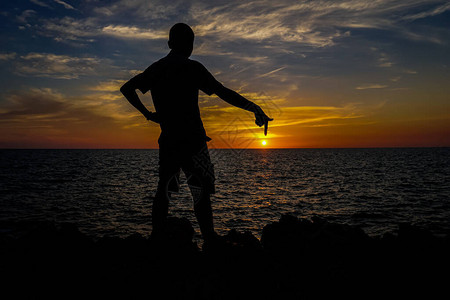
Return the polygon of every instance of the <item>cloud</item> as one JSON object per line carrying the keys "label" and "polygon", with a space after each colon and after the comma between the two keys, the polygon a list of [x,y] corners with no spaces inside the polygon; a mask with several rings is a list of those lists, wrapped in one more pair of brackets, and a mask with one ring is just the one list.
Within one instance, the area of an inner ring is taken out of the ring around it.
{"label": "cloud", "polygon": [[405,30],[402,32],[403,36],[409,39],[410,40],[420,42],[425,42],[437,44],[446,44],[448,39],[444,38],[440,38],[436,32],[425,32],[429,30],[428,28],[428,30],[424,30],[424,32],[423,33],[419,33],[412,31]]}
{"label": "cloud", "polygon": [[104,16],[125,16],[130,17],[138,23],[144,20],[148,23],[152,20],[167,20],[173,17],[178,17],[184,13],[182,9],[186,5],[186,1],[180,0],[173,0],[169,2],[164,0],[155,0],[151,1],[143,0],[121,0],[117,1],[113,1],[103,6],[97,6],[92,10]]}
{"label": "cloud", "polygon": [[[312,5],[306,5],[296,6],[289,2],[270,6],[255,1],[247,3],[233,3],[211,8],[207,2],[196,1],[186,8],[183,2],[175,2],[170,5],[156,2],[142,1],[120,1],[101,7],[95,7],[94,11],[103,16],[108,16],[109,24],[101,24],[105,22],[100,16],[77,20],[66,17],[57,22],[50,20],[44,25],[43,29],[57,33],[68,33],[80,37],[101,35],[105,34],[113,37],[133,39],[143,39],[166,38],[168,29],[174,21],[169,20],[169,16],[180,14],[180,10],[186,9],[188,18],[187,23],[192,23],[198,37],[204,36],[213,37],[217,40],[222,41],[241,39],[257,41],[272,39],[287,42],[293,42],[318,47],[331,46],[336,38],[349,36],[336,28],[320,26],[321,22],[309,14],[319,7]],[[131,15],[136,15],[134,25],[117,24],[118,17],[127,11]],[[315,16],[325,13],[321,10]],[[144,27],[139,23],[148,25]]]}
{"label": "cloud", "polygon": [[286,68],[286,66],[284,66],[279,68],[278,68],[274,70],[268,72],[260,75],[257,77],[266,77],[271,75],[282,70]]}
{"label": "cloud", "polygon": [[167,30],[162,30],[147,28],[142,28],[137,26],[117,25],[112,24],[102,25],[100,20],[96,18],[77,19],[67,16],[55,22],[54,20],[45,20],[40,27],[40,34],[52,38],[57,41],[66,42],[72,42],[79,45],[84,46],[84,43],[92,43],[96,41],[95,38],[104,36],[122,39],[148,40],[161,39],[167,39],[168,35]]}
{"label": "cloud", "polygon": [[[100,119],[110,123],[117,119],[111,117],[114,113],[99,100],[96,104],[91,100],[89,100],[89,96],[75,97],[69,97],[54,90],[49,88],[31,88],[31,89],[6,95],[6,102],[1,102],[0,117],[2,124],[7,124],[11,127],[25,123],[32,127],[34,124],[27,121],[35,121],[42,125],[58,127],[64,122],[70,122],[71,124],[90,123],[98,123]],[[67,124],[61,127],[68,127]]]}
{"label": "cloud", "polygon": [[91,43],[96,41],[92,38],[98,36],[101,30],[95,18],[75,19],[75,18],[67,16],[56,20],[54,19],[44,19],[37,28],[40,35],[54,39],[55,41],[68,43],[73,46],[85,46],[85,43]]}
{"label": "cloud", "polygon": [[[319,31],[316,25],[307,14],[308,11],[299,9],[290,4],[283,3],[283,4],[266,6],[266,3],[259,2],[255,2],[234,4],[233,3],[225,5],[221,7],[209,7],[204,4],[197,4],[191,11],[193,26],[194,30],[198,36],[203,36],[213,38],[222,42],[240,39],[251,41],[262,41],[267,40],[297,43],[315,47],[323,47],[333,45],[334,39],[341,36],[340,30],[335,29]],[[297,16],[297,20],[293,19]]]}
{"label": "cloud", "polygon": [[[350,119],[363,118],[363,110],[355,104],[348,104],[342,107],[332,106],[287,106],[279,107],[279,112],[276,116],[271,115],[275,120],[269,124],[271,128],[299,125],[302,124],[306,126],[332,126],[328,123],[332,120],[334,125],[337,121],[345,122]],[[253,115],[231,106],[221,107],[215,105],[202,108],[202,116],[208,133],[215,135],[229,134],[224,132],[224,128],[231,128],[240,134],[245,135],[247,131],[251,132],[259,128],[254,123]]]}
{"label": "cloud", "polygon": [[113,147],[134,148],[140,148],[157,147],[156,141],[159,133],[159,126],[149,124],[123,97],[119,100],[102,99],[104,93],[97,92],[78,96],[70,96],[49,88],[31,88],[24,90],[4,95],[3,100],[0,104],[0,147],[77,148],[109,148]]}
{"label": "cloud", "polygon": [[398,22],[402,20],[394,16],[399,13],[424,4],[423,0],[402,1],[393,1],[383,0],[370,2],[361,0],[335,1],[317,1],[299,2],[281,0],[276,3],[266,1],[230,2],[226,4],[213,6],[206,2],[198,1],[193,4],[190,11],[196,32],[201,36],[212,36],[221,41],[240,39],[259,41],[294,43],[302,45],[321,48],[335,45],[339,39],[351,36],[351,32],[346,29],[379,29],[401,31],[401,27]]}
{"label": "cloud", "polygon": [[49,8],[51,9],[52,7],[45,3],[41,1],[37,0],[31,0],[29,1],[39,6]]}
{"label": "cloud", "polygon": [[415,20],[424,18],[441,14],[449,10],[450,10],[450,3],[446,3],[442,5],[441,5],[430,10],[414,14],[403,17],[404,20],[410,20],[414,21]]}
{"label": "cloud", "polygon": [[28,23],[28,19],[35,16],[37,11],[29,9],[24,11],[18,16],[16,18],[19,23],[21,23],[29,25]]}
{"label": "cloud", "polygon": [[55,0],[53,1],[64,6],[64,8],[72,10],[76,10],[73,6],[63,1],[59,0]]}
{"label": "cloud", "polygon": [[[213,41],[223,44],[240,40],[261,48],[261,42],[265,42],[266,46],[277,45],[273,50],[282,48],[286,51],[293,51],[288,48],[296,45],[315,48],[324,48],[334,46],[343,39],[351,37],[353,29],[379,29],[397,32],[405,37],[417,40],[424,37],[406,29],[401,22],[403,19],[397,16],[401,13],[424,5],[423,0],[400,1],[381,0],[368,2],[364,0],[346,0],[337,2],[332,0],[302,2],[283,0],[274,3],[266,0],[252,1],[211,2],[202,0],[190,1],[171,1],[169,5],[166,1],[122,0],[109,2],[90,2],[85,5],[90,10],[86,18],[78,18],[42,19],[43,24],[38,27],[41,35],[52,37],[56,40],[76,43],[93,42],[95,37],[104,36],[122,39],[150,40],[167,38],[168,30],[173,23],[182,21],[192,25],[201,44],[209,44]],[[448,9],[448,3],[431,10],[426,14],[433,15]],[[235,53],[225,46],[220,53]],[[427,38],[431,42],[436,42],[439,38]],[[72,6],[62,1],[54,0],[61,4]],[[218,52],[218,47],[213,47],[212,52]],[[441,1],[432,1],[433,4]]]}
{"label": "cloud", "polygon": [[[263,138],[276,139],[290,138],[285,140],[290,140],[300,132],[316,127],[326,127],[333,128],[337,126],[352,126],[355,124],[366,124],[371,121],[365,118],[364,107],[358,104],[349,104],[342,106],[286,106],[280,107],[280,114],[274,117],[274,121],[269,123],[269,136],[265,137],[262,129],[254,124],[254,119],[253,114],[243,111],[231,106],[223,107],[215,105],[202,108],[202,115],[207,133],[213,140],[213,147],[224,147],[245,148],[251,145],[255,145],[255,141]],[[298,141],[298,136],[293,139]]]}
{"label": "cloud", "polygon": [[281,127],[302,124],[320,125],[325,126],[331,120],[337,121],[338,120],[344,121],[350,119],[362,118],[362,114],[361,109],[354,104],[348,104],[342,107],[332,106],[309,106],[287,107],[282,107],[281,109],[282,113],[276,122],[272,123],[272,127]]}
{"label": "cloud", "polygon": [[388,87],[387,85],[375,84],[364,84],[366,85],[362,85],[355,88],[355,89],[359,90],[374,89],[380,89]]}
{"label": "cloud", "polygon": [[406,69],[408,70],[404,70],[404,73],[408,74],[412,74],[413,75],[418,74],[418,72],[414,70]]}
{"label": "cloud", "polygon": [[103,92],[115,92],[119,91],[120,87],[127,81],[125,80],[109,80],[111,81],[107,81],[101,82],[97,85],[90,87],[89,90]]}
{"label": "cloud", "polygon": [[9,53],[0,53],[0,60],[6,60],[4,61],[13,60],[17,55],[17,53],[13,52]]}
{"label": "cloud", "polygon": [[34,88],[25,93],[12,94],[7,96],[7,102],[3,103],[2,112],[0,115],[3,122],[6,122],[14,120],[20,121],[26,118],[36,119],[40,117],[49,116],[54,116],[60,114],[68,105],[62,100],[62,95],[49,88],[42,88],[40,89]]}
{"label": "cloud", "polygon": [[20,60],[17,62],[15,71],[20,75],[27,76],[46,77],[58,79],[75,79],[87,75],[94,75],[99,73],[99,67],[104,64],[104,60],[94,57],[74,57],[66,55],[58,55],[50,53],[30,53],[20,57]]}
{"label": "cloud", "polygon": [[394,63],[390,60],[389,56],[385,53],[380,53],[380,56],[378,60],[378,66],[383,67],[392,67],[392,66]]}
{"label": "cloud", "polygon": [[108,25],[102,28],[101,32],[107,35],[112,36],[117,38],[134,39],[148,39],[152,40],[157,39],[167,39],[168,35],[166,31],[155,31],[148,29],[144,29],[133,26]]}

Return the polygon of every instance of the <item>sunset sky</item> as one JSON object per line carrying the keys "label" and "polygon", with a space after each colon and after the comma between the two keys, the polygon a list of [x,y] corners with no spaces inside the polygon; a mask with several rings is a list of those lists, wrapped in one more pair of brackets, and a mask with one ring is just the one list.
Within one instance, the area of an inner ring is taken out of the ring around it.
{"label": "sunset sky", "polygon": [[[157,124],[147,122],[120,94],[119,89],[122,84],[168,53],[167,39],[170,27],[179,21],[191,25],[196,35],[192,59],[200,61],[220,82],[258,104],[275,120],[270,123],[268,136],[264,137],[263,130],[255,125],[252,114],[231,106],[215,96],[208,96],[200,92],[199,101],[206,132],[213,140],[208,146],[219,148],[248,148],[395,147],[450,146],[450,1],[405,0],[229,1],[158,1],[136,0],[111,1],[89,0],[19,0],[0,2],[1,35],[0,58],[0,148],[156,148],[160,130]],[[139,94],[145,105],[154,110],[150,94]]]}

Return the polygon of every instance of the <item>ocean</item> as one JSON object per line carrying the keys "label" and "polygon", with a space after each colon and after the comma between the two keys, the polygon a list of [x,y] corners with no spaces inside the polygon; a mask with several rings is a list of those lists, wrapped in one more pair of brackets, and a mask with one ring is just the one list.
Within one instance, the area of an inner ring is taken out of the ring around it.
{"label": "ocean", "polygon": [[[225,234],[231,229],[251,232],[260,239],[264,225],[278,220],[282,214],[288,213],[301,218],[322,217],[331,222],[360,226],[369,236],[380,236],[388,232],[395,232],[399,223],[410,223],[427,229],[439,236],[450,232],[450,148],[375,148],[366,149],[211,149],[210,153],[216,174],[216,193],[212,197],[215,226],[219,234]],[[158,178],[158,150],[0,150],[0,223],[9,224],[19,221],[49,221],[57,223],[74,223],[84,233],[94,238],[105,236],[125,237],[138,233],[146,237],[151,234],[151,209]],[[196,239],[200,234],[193,210],[192,199],[183,174],[180,192],[172,195],[169,212],[173,216],[189,218],[196,230]]]}

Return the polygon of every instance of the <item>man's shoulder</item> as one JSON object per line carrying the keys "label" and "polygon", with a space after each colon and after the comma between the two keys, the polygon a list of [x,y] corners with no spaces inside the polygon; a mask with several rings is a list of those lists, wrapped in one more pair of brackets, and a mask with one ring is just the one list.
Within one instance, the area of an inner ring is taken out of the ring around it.
{"label": "man's shoulder", "polygon": [[167,58],[168,57],[163,57],[159,59],[150,64],[151,65],[147,68],[157,67],[165,63],[165,61]]}
{"label": "man's shoulder", "polygon": [[196,60],[192,59],[189,58],[188,61],[193,65],[197,67],[205,68],[203,64],[200,62]]}
{"label": "man's shoulder", "polygon": [[149,67],[156,67],[161,66],[167,64],[188,64],[192,66],[198,67],[202,67],[204,68],[203,64],[196,60],[195,60],[188,58],[181,59],[178,57],[165,56],[153,62]]}
{"label": "man's shoulder", "polygon": [[171,68],[175,67],[193,71],[198,74],[198,73],[203,74],[209,72],[206,68],[202,63],[198,61],[193,59],[187,58],[180,60],[179,58],[175,58],[168,56],[166,56],[152,63],[143,73],[157,73],[166,70],[167,68]]}
{"label": "man's shoulder", "polygon": [[164,57],[157,60],[152,63],[145,69],[144,73],[151,73],[156,71],[162,68],[164,68],[165,63],[164,61],[165,57]]}
{"label": "man's shoulder", "polygon": [[190,59],[188,59],[192,68],[196,70],[198,72],[203,73],[207,73],[209,72],[205,66],[200,62],[196,60]]}

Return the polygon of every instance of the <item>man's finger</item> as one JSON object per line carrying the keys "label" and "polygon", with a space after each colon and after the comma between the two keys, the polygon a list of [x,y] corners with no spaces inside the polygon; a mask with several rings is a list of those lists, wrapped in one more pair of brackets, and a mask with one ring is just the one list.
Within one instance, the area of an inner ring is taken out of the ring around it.
{"label": "man's finger", "polygon": [[264,124],[264,135],[267,136],[268,125],[268,121],[267,120]]}

